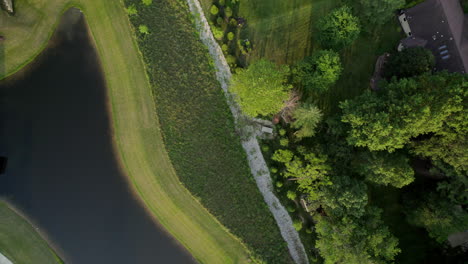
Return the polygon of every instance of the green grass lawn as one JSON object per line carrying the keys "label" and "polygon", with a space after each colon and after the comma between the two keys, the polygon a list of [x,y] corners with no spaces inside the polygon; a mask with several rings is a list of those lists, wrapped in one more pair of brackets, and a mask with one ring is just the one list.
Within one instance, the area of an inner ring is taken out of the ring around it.
{"label": "green grass lawn", "polygon": [[139,0],[126,0],[127,5],[134,4],[138,10],[138,16],[132,16],[131,20],[137,29],[142,23],[148,26],[150,34],[139,36],[139,44],[148,69],[148,74],[153,85],[157,112],[159,115],[165,142],[172,162],[182,182],[219,221],[244,242],[257,257],[269,263],[287,263],[291,261],[287,248],[278,228],[259,191],[250,172],[245,153],[235,132],[233,118],[220,85],[215,78],[214,70],[209,62],[206,48],[200,41],[187,14],[187,7],[176,0],[156,1],[150,6],[144,7]]}
{"label": "green grass lawn", "polygon": [[60,259],[49,246],[47,242],[42,238],[30,224],[13,210],[4,202],[0,200],[0,253],[7,257],[11,261],[15,264],[26,263],[46,263],[50,264],[57,263],[63,263]]}
{"label": "green grass lawn", "polygon": [[[108,106],[113,118],[113,136],[116,152],[124,173],[128,176],[129,184],[136,196],[143,202],[149,213],[177,239],[201,263],[246,263],[250,257],[250,253],[243,244],[220,224],[192,195],[180,182],[169,158],[163,141],[154,99],[148,77],[134,37],[134,33],[125,12],[121,1],[107,0],[15,0],[17,12],[15,17],[7,17],[4,12],[0,12],[1,33],[7,38],[5,42],[5,59],[0,65],[4,66],[0,79],[12,74],[31,61],[42,51],[53,31],[62,12],[71,6],[79,6],[84,13],[98,53],[105,76],[109,100]],[[158,27],[169,27],[169,25],[159,23]],[[172,9],[165,9],[166,14],[171,14]],[[207,55],[206,50],[200,50],[201,54]],[[187,18],[187,13],[178,13]],[[185,74],[181,69],[177,74]],[[194,80],[199,76],[191,76]]]}
{"label": "green grass lawn", "polygon": [[339,4],[340,0],[298,0],[294,1],[274,0],[245,0],[240,2],[240,16],[247,20],[247,26],[243,29],[242,38],[248,38],[253,44],[254,50],[249,56],[249,60],[255,60],[259,58],[265,58],[280,63],[292,64],[310,54],[314,48],[314,22]]}

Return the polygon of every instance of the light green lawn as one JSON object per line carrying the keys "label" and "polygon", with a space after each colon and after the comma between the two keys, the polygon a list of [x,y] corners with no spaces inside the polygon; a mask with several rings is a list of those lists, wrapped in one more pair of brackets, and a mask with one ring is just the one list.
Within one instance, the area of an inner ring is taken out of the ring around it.
{"label": "light green lawn", "polygon": [[149,82],[128,20],[121,1],[111,0],[16,0],[17,17],[7,17],[4,13],[0,14],[1,34],[6,37],[5,46],[6,55],[2,78],[13,73],[32,60],[45,46],[62,12],[70,6],[78,6],[84,13],[97,49],[105,75],[109,98],[109,106],[113,119],[114,137],[115,147],[124,172],[128,177],[131,187],[154,218],[168,230],[201,263],[245,263],[249,257],[249,253],[243,244],[226,230],[192,196],[180,183],[166,152],[161,133]]}
{"label": "light green lawn", "polygon": [[5,202],[0,201],[0,253],[2,254],[15,264],[26,263],[46,263],[50,264],[62,262],[53,251],[46,242],[29,223],[8,206]]}

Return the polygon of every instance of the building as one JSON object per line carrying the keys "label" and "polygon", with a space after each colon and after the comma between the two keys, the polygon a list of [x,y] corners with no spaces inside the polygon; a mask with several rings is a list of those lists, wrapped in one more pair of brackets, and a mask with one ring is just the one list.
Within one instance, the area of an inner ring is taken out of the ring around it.
{"label": "building", "polygon": [[464,14],[459,0],[426,0],[426,1],[411,8],[401,11],[399,18],[400,23],[407,37],[400,42],[399,50],[409,47],[420,46],[424,47],[432,51],[436,59],[436,71],[445,70],[452,72],[468,73],[468,15]]}

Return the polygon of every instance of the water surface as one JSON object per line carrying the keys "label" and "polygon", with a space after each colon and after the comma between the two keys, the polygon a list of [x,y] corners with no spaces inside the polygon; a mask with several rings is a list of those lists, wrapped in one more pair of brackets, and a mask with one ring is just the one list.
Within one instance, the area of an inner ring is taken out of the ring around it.
{"label": "water surface", "polygon": [[130,264],[135,263],[193,263],[191,256],[175,242],[171,237],[152,221],[139,202],[135,200],[130,191],[113,152],[110,119],[106,104],[106,90],[97,57],[88,35],[82,15],[75,9],[66,13],[59,29],[55,34],[48,48],[31,67],[0,83],[0,154],[8,157],[6,173],[0,176],[0,196],[5,197],[15,205],[43,231],[67,263],[89,264],[94,263]]}

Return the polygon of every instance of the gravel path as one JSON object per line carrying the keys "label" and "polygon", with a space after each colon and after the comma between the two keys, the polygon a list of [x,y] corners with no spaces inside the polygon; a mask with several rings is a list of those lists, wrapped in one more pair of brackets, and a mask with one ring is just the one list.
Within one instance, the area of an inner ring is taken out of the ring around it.
{"label": "gravel path", "polygon": [[263,196],[279,227],[281,234],[288,245],[289,251],[296,264],[304,264],[309,262],[303,245],[296,230],[294,229],[292,221],[289,215],[273,192],[273,187],[267,165],[261,152],[257,137],[256,129],[246,119],[228,91],[228,84],[231,77],[230,69],[223,54],[221,49],[215,40],[212,34],[208,23],[198,0],[187,0],[188,4],[196,22],[196,26],[202,41],[208,48],[211,56],[215,63],[216,73],[217,78],[221,85],[224,92],[231,111],[236,121],[238,128],[243,131],[242,145],[247,155],[252,174],[254,175],[257,185]]}
{"label": "gravel path", "polygon": [[2,254],[0,252],[0,264],[13,264],[11,261]]}

